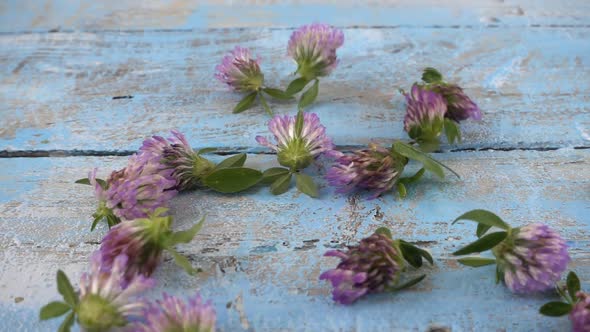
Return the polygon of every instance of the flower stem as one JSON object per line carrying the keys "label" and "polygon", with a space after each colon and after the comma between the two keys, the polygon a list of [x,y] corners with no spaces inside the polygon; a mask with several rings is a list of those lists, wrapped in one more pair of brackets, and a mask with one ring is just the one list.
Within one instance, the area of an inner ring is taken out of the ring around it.
{"label": "flower stem", "polygon": [[262,92],[260,90],[258,93],[258,96],[260,100],[262,105],[267,113],[271,116],[273,116],[273,113],[268,104]]}

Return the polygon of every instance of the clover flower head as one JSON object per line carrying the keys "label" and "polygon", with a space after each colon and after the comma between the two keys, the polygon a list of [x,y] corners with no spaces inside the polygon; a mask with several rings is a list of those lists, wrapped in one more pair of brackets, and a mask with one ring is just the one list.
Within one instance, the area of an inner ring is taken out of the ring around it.
{"label": "clover flower head", "polygon": [[233,90],[240,92],[249,92],[256,91],[262,87],[264,81],[264,77],[260,68],[258,59],[253,59],[249,50],[249,49],[236,46],[235,49],[223,58],[221,63],[216,68],[216,72],[215,76],[219,81],[228,85]]}
{"label": "clover flower head", "polygon": [[328,171],[326,177],[329,184],[337,188],[336,192],[343,193],[347,193],[359,189],[369,190],[373,193],[371,197],[375,198],[392,188],[400,177],[404,167],[404,161],[392,154],[389,150],[371,143],[368,149],[356,150],[352,154],[342,155],[336,159],[335,163]]}
{"label": "clover flower head", "polygon": [[288,45],[288,55],[292,57],[298,65],[298,73],[303,77],[309,80],[322,76],[328,76],[336,67],[338,63],[336,50],[343,45],[344,39],[344,35],[342,31],[329,25],[316,23],[302,26],[292,33]]}
{"label": "clover flower head", "polygon": [[103,263],[99,252],[92,254],[90,273],[81,275],[79,301],[76,310],[78,321],[83,328],[90,331],[105,331],[113,327],[118,327],[126,325],[130,317],[138,317],[145,306],[144,301],[132,300],[131,298],[147,289],[152,288],[155,284],[154,280],[140,275],[136,275],[127,281],[125,277],[125,270],[127,265],[128,257],[124,255],[117,256],[111,265],[107,267]]}
{"label": "clover flower head", "polygon": [[172,221],[171,216],[160,216],[166,212],[166,209],[160,208],[147,218],[140,218],[123,222],[117,225],[110,230],[104,238],[101,244],[100,251],[102,263],[105,267],[110,268],[115,265],[117,258],[122,255],[128,257],[125,268],[124,273],[126,280],[131,280],[137,275],[150,276],[157,267],[161,260],[162,254],[166,244],[165,242],[166,238],[171,232],[170,228]]}
{"label": "clover flower head", "polygon": [[443,97],[438,93],[414,83],[409,93],[405,94],[407,106],[407,109],[404,120],[404,130],[408,133],[411,138],[426,141],[431,141],[437,138],[442,133],[444,126],[444,117],[447,111],[447,106]]}
{"label": "clover flower head", "polygon": [[508,288],[515,293],[530,293],[547,290],[553,287],[567,268],[570,258],[565,241],[558,233],[543,224],[536,223],[513,229],[512,234],[492,250],[497,259],[500,268],[504,274],[504,280]]}
{"label": "clover flower head", "polygon": [[581,291],[576,292],[576,303],[573,307],[569,315],[569,317],[572,323],[572,328],[573,332],[585,332],[590,331],[590,297],[588,294]]}
{"label": "clover flower head", "polygon": [[447,112],[444,116],[456,122],[459,122],[464,120],[471,119],[478,121],[482,119],[482,113],[477,104],[470,99],[465,93],[462,88],[455,84],[440,84],[433,87],[432,89],[442,95],[446,102],[447,106]]}
{"label": "clover flower head", "polygon": [[160,159],[154,154],[140,153],[130,157],[127,167],[119,171],[113,172],[107,180],[107,207],[113,210],[115,215],[125,220],[131,220],[144,217],[158,208],[167,206],[170,199],[175,196],[177,192],[175,189],[176,180],[172,177],[172,172],[160,163]]}
{"label": "clover flower head", "polygon": [[158,156],[160,163],[164,164],[167,170],[171,171],[171,175],[176,181],[176,187],[179,191],[183,191],[197,188],[201,186],[203,177],[213,170],[215,166],[212,162],[201,156],[191,148],[185,136],[177,130],[172,130],[172,135],[167,139],[160,136],[154,136],[144,141],[139,153],[151,154]]}
{"label": "clover flower head", "polygon": [[297,128],[297,116],[293,117],[287,115],[283,116],[277,115],[268,123],[269,130],[275,135],[276,144],[269,142],[267,138],[260,136],[256,137],[257,142],[262,145],[270,148],[277,152],[278,161],[283,166],[298,170],[303,169],[310,165],[313,160],[323,154],[333,155],[334,146],[332,141],[326,134],[326,128],[321,124],[318,116],[313,113],[303,113],[302,118],[303,119],[301,128]]}
{"label": "clover flower head", "polygon": [[320,275],[320,280],[329,280],[333,287],[333,300],[343,304],[351,304],[366,294],[382,292],[395,285],[404,266],[403,257],[391,238],[381,234],[374,234],[360,241],[359,246],[350,246],[347,251],[331,250],[325,253],[325,256],[338,257],[341,261],[336,268],[326,271]]}
{"label": "clover flower head", "polygon": [[186,302],[176,297],[163,293],[163,300],[158,300],[154,303],[150,303],[148,307],[144,310],[144,322],[139,322],[133,325],[132,332],[165,332],[169,331],[178,332],[215,332],[216,313],[214,308],[210,301],[205,303],[199,294],[194,295]]}

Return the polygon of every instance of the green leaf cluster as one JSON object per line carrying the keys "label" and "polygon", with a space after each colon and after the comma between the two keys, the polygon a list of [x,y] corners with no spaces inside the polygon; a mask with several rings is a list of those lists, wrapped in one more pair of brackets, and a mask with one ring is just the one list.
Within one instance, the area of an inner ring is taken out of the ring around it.
{"label": "green leaf cluster", "polygon": [[288,168],[278,167],[273,167],[266,170],[262,173],[262,183],[270,186],[270,190],[273,195],[280,195],[288,191],[291,185],[292,178],[295,177],[296,188],[301,192],[313,198],[319,197],[319,190],[317,184],[314,182],[312,177],[299,171],[289,170]]}
{"label": "green leaf cluster", "polygon": [[200,221],[187,230],[174,232],[175,233],[169,233],[164,240],[163,248],[174,258],[175,263],[186,271],[190,275],[194,275],[199,272],[202,270],[193,268],[188,258],[179,253],[174,247],[178,244],[185,244],[191,242],[199,231],[201,230],[205,220],[205,217],[202,217]]}
{"label": "green leaf cluster", "polygon": [[432,266],[434,263],[433,259],[429,252],[403,240],[399,240],[399,247],[404,258],[409,264],[415,268],[420,268],[423,264],[423,259],[426,259]]}
{"label": "green leaf cluster", "polygon": [[[309,88],[301,94],[298,104],[298,109],[302,110],[312,104],[316,99],[319,93],[319,81],[317,78],[313,80],[314,82],[310,88]],[[290,82],[285,92],[286,95],[293,96],[298,93],[302,91],[312,80],[302,77],[300,77]]]}
{"label": "green leaf cluster", "polygon": [[[441,178],[445,177],[444,173],[444,169],[446,169],[459,178],[460,178],[459,174],[454,171],[445,165],[436,160],[431,157],[426,153],[406,143],[399,141],[393,142],[392,150],[397,153],[411,160],[414,160],[420,162],[425,170],[427,170],[432,173]],[[423,174],[416,174],[414,178],[416,182]]]}
{"label": "green leaf cluster", "polygon": [[545,304],[538,310],[542,315],[554,317],[562,316],[570,313],[574,306],[580,300],[576,297],[576,293],[581,290],[581,284],[579,279],[575,272],[571,271],[567,274],[566,284],[563,286],[557,285],[556,288],[557,291],[564,301],[553,301]]}
{"label": "green leaf cluster", "polygon": [[[510,235],[512,228],[498,216],[490,211],[479,209],[466,212],[454,220],[452,224],[454,224],[460,220],[467,220],[477,223],[476,235],[479,239],[454,252],[453,255],[457,256],[483,252],[492,249],[504,241]],[[498,263],[495,259],[475,256],[471,257],[460,258],[458,262],[464,265],[472,267],[478,267],[490,265]],[[492,226],[504,230],[487,234],[487,233]],[[501,278],[501,269],[498,264],[497,269],[497,283]]]}
{"label": "green leaf cluster", "polygon": [[396,185],[398,190],[399,196],[404,199],[407,195],[406,185],[412,184],[419,181],[419,179],[423,176],[425,172],[425,168],[422,168],[416,172],[413,176],[400,178],[397,183]]}
{"label": "green leaf cluster", "polygon": [[293,98],[291,94],[279,89],[267,87],[264,88],[260,89],[252,92],[243,97],[233,109],[233,114],[238,114],[252,108],[255,104],[256,99],[258,99],[266,112],[271,116],[274,115],[266,99],[265,94],[270,97],[275,99],[282,100],[289,100]]}
{"label": "green leaf cluster", "polygon": [[79,296],[74,290],[69,280],[63,271],[58,270],[56,280],[57,278],[57,284],[58,292],[62,295],[63,301],[54,301],[49,303],[41,308],[39,317],[41,321],[59,317],[68,314],[60,326],[57,332],[69,332],[74,322],[76,310],[79,302]]}
{"label": "green leaf cluster", "polygon": [[250,188],[258,183],[262,178],[262,173],[259,171],[254,169],[243,167],[247,158],[246,153],[241,153],[227,158],[220,162],[211,172],[204,176],[203,180],[203,184],[209,188],[218,192],[225,193],[236,193]]}
{"label": "green leaf cluster", "polygon": [[[433,259],[429,252],[401,239],[394,241],[395,245],[399,250],[402,255],[403,259],[416,269],[422,267],[423,263],[423,259],[426,259],[432,266],[434,263]],[[402,290],[413,286],[422,281],[427,275],[421,275],[412,279],[411,279],[393,287],[388,288],[387,291],[394,292]],[[392,233],[387,227],[380,227],[373,233],[383,235],[393,240]]]}

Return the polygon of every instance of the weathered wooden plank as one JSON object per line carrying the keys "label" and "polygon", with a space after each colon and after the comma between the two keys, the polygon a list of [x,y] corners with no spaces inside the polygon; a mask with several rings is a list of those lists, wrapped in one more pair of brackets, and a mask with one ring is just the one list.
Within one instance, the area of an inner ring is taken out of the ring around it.
{"label": "weathered wooden plank", "polygon": [[[265,123],[269,119],[260,108],[235,116],[230,111],[240,98],[213,79],[214,68],[225,52],[237,44],[252,48],[261,57],[268,84],[286,86],[294,67],[284,50],[291,30],[261,29],[184,31],[12,34],[0,35],[0,150],[59,149],[106,150],[134,150],[146,136],[176,128],[184,131],[195,146],[213,146],[230,149],[242,147],[254,152],[256,134],[266,133]],[[331,77],[322,80],[319,102],[310,109],[318,112],[338,145],[361,145],[373,139],[380,141],[406,136],[402,131],[403,99],[397,90],[408,87],[418,78],[423,66],[436,66],[462,85],[484,110],[484,122],[464,124],[464,148],[586,146],[590,137],[590,82],[587,78],[590,59],[589,30],[580,28],[518,28],[472,29],[435,28],[361,29],[346,29],[346,43],[339,53],[341,60],[340,66]],[[295,112],[295,103],[279,103],[272,105],[277,113]],[[112,99],[130,94],[134,99]]]}
{"label": "weathered wooden plank", "polygon": [[454,0],[450,1],[422,0],[386,0],[365,2],[353,1],[272,1],[268,2],[250,1],[228,2],[215,0],[205,1],[142,1],[140,7],[137,1],[129,0],[120,1],[112,0],[98,2],[86,1],[55,0],[42,2],[10,0],[4,1],[0,7],[0,31],[44,30],[57,29],[155,29],[230,27],[294,26],[316,21],[322,21],[344,26],[404,25],[417,26],[428,25],[473,25],[477,26],[494,25],[579,24],[588,25],[590,6],[586,1],[578,0],[539,3],[533,0],[522,0],[509,2],[493,0]]}
{"label": "weathered wooden plank", "polygon": [[[512,295],[503,286],[493,284],[494,267],[471,269],[457,268],[453,260],[437,260],[437,266],[428,270],[429,277],[413,289],[391,295],[376,295],[350,306],[339,306],[331,302],[327,284],[317,281],[320,271],[331,268],[335,262],[319,257],[325,252],[323,248],[302,252],[295,258],[279,253],[254,254],[246,258],[223,257],[199,260],[211,267],[196,278],[188,277],[167,261],[157,273],[158,289],[150,292],[146,297],[159,297],[162,291],[183,297],[198,291],[206,298],[212,299],[217,311],[219,331],[371,331],[384,329],[397,332],[414,331],[428,331],[429,326],[447,327],[454,331],[529,331],[560,332],[570,330],[570,324],[566,317],[552,318],[542,316],[537,313],[540,306],[553,297],[540,295],[526,297]],[[41,305],[58,298],[55,286],[55,268],[61,267],[77,282],[80,274],[86,270],[88,252],[45,252],[32,249],[27,252],[10,250],[4,252],[10,256],[10,262],[0,273],[4,296],[0,306],[1,328],[6,330],[31,331],[56,331],[60,320],[38,322],[38,311]],[[576,270],[582,277],[590,274],[589,257],[577,256]],[[259,273],[259,280],[252,279],[247,273]],[[15,304],[16,297],[24,299]],[[588,288],[590,284],[584,282],[583,287]],[[288,283],[282,282],[290,277]]]}
{"label": "weathered wooden plank", "polygon": [[[186,227],[206,211],[208,218],[205,227],[193,242],[180,249],[206,271],[192,280],[167,260],[156,275],[162,290],[181,295],[199,288],[206,297],[213,299],[219,314],[219,326],[225,331],[250,330],[262,331],[289,330],[363,331],[380,328],[395,331],[424,331],[430,325],[450,326],[453,331],[540,330],[564,331],[570,327],[567,319],[542,318],[536,310],[549,296],[518,297],[493,284],[493,268],[478,270],[460,267],[448,253],[474,238],[472,224],[462,223],[451,227],[450,221],[463,212],[478,207],[494,210],[515,225],[531,222],[544,222],[558,229],[568,241],[574,261],[572,265],[584,281],[590,279],[590,263],[587,251],[590,226],[590,150],[561,149],[556,151],[466,152],[442,154],[438,157],[461,174],[463,179],[437,180],[431,177],[409,190],[409,198],[401,200],[389,196],[367,201],[361,196],[335,196],[322,182],[322,196],[317,201],[291,191],[282,196],[273,196],[265,189],[254,189],[240,196],[221,195],[209,192],[192,192],[175,197],[172,208],[179,228]],[[0,320],[4,326],[31,330],[46,329],[57,325],[35,323],[40,304],[55,298],[54,273],[60,267],[78,277],[105,230],[88,233],[89,217],[95,203],[87,187],[71,183],[95,165],[105,171],[123,166],[126,158],[73,157],[69,158],[0,158],[0,243],[1,253],[0,288],[5,295],[0,300]],[[386,225],[402,238],[418,242],[432,252],[438,262],[429,272],[429,279],[416,288],[393,296],[376,296],[349,307],[336,306],[330,301],[328,285],[317,280],[319,273],[333,265],[335,260],[320,257],[327,248],[352,243],[382,225]],[[274,156],[253,155],[248,162],[255,167],[273,166]],[[15,297],[23,297],[24,301],[15,304]]]}

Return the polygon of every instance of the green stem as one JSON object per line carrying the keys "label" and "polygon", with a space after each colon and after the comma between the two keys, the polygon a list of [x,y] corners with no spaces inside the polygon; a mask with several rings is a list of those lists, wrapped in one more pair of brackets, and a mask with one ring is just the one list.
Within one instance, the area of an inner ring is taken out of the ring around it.
{"label": "green stem", "polygon": [[273,116],[273,113],[268,104],[261,90],[260,92],[259,90],[258,95],[260,100],[263,107],[267,113],[271,116]]}

